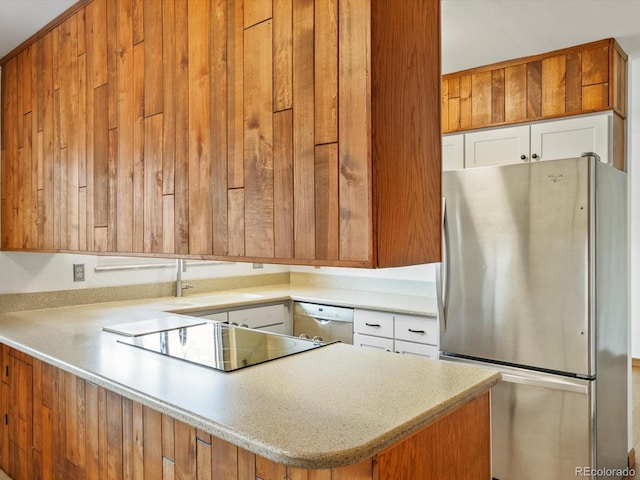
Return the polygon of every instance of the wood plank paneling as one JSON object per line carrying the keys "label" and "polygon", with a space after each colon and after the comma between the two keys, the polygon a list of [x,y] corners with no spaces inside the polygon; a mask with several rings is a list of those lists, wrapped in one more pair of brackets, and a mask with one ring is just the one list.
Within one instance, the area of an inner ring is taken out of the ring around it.
{"label": "wood plank paneling", "polygon": [[568,113],[577,113],[581,111],[582,107],[582,93],[581,62],[581,52],[571,52],[566,55],[565,96],[565,111]]}
{"label": "wood plank paneling", "polygon": [[[228,112],[228,126],[227,130],[228,140],[228,189],[244,187],[244,130],[243,83],[244,77],[243,70],[244,64],[243,60],[244,54],[244,37],[243,2],[228,0],[227,21],[227,37],[228,41],[227,50]],[[238,249],[230,244],[229,248]],[[229,220],[229,226],[233,225]]]}
{"label": "wood plank paneling", "polygon": [[145,144],[144,193],[144,251],[148,253],[159,253],[163,251],[163,207],[162,184],[162,143],[156,140],[162,137],[163,115],[158,114],[146,118],[144,127],[145,137]]}
{"label": "wood plank paneling", "polygon": [[293,75],[292,66],[293,29],[292,20],[292,2],[289,0],[273,0],[273,72],[273,85],[274,92],[273,107],[275,112],[291,108],[293,104],[292,95],[292,79]]}
{"label": "wood plank paneling", "polygon": [[337,0],[315,0],[315,30],[314,34],[315,42],[315,77],[314,81],[315,95],[315,105],[314,109],[315,115],[314,125],[315,129],[315,145],[338,142],[338,136],[338,4]]}
{"label": "wood plank paneling", "polygon": [[558,116],[565,113],[566,71],[566,55],[560,55],[542,60],[541,65],[541,78],[542,100],[541,112],[542,116]]}
{"label": "wood plank paneling", "polygon": [[188,1],[189,103],[189,173],[188,177],[189,215],[189,252],[193,254],[212,254],[212,216],[211,193],[211,132],[210,128],[211,100],[209,57],[210,8],[211,0]]}
{"label": "wood plank paneling", "polygon": [[159,2],[156,0],[144,0],[143,8],[144,14],[144,41],[145,45],[144,68],[145,73],[144,78],[144,110],[146,116],[151,116],[163,112],[164,87],[163,82],[164,75],[158,74],[164,61],[163,48],[163,8],[171,12],[171,2]]}
{"label": "wood plank paneling", "polygon": [[246,29],[259,23],[271,18],[272,16],[272,2],[267,0],[244,0],[244,28]]}
{"label": "wood plank paneling", "polygon": [[228,236],[227,227],[228,223],[227,186],[227,172],[228,168],[227,159],[227,141],[228,137],[227,130],[228,119],[227,114],[227,102],[228,94],[226,73],[227,69],[227,0],[213,0],[211,12],[210,60],[211,68],[211,127],[212,135],[211,142],[212,146],[211,159],[212,223],[213,255],[226,255],[228,250]]}
{"label": "wood plank paneling", "polygon": [[315,167],[314,172],[316,188],[315,195],[316,241],[316,258],[324,260],[335,260],[339,258],[340,237],[339,239],[340,223],[339,196],[338,144],[317,145],[315,153]]}
{"label": "wood plank paneling", "polygon": [[505,73],[504,69],[496,69],[491,72],[491,123],[499,123],[504,122],[505,116]]}
{"label": "wood plank paneling", "polygon": [[471,128],[472,124],[472,79],[471,75],[461,77],[460,82],[460,103],[459,107],[460,113],[460,129]]}
{"label": "wood plank paneling", "polygon": [[[625,104],[626,86],[618,86],[626,79],[626,56],[613,38],[523,58],[506,61],[449,74],[443,76],[443,132],[470,129],[481,124],[465,125],[463,119],[462,92],[460,96],[460,106],[455,101],[456,95],[452,88],[458,80],[461,86],[464,78],[505,69],[505,119],[501,121],[499,115],[492,118],[491,122],[482,126],[491,126],[565,116],[569,114],[577,114],[612,109],[624,116],[623,109],[617,106]],[[457,109],[461,110],[460,123],[454,116]],[[525,114],[522,113],[523,95],[525,99]],[[493,99],[493,110],[498,103]],[[477,96],[477,92],[471,92],[471,97]]]}
{"label": "wood plank paneling", "polygon": [[[340,258],[367,261],[373,251],[373,240],[371,226],[372,214],[370,177],[367,173],[371,164],[371,113],[369,100],[371,92],[371,78],[366,74],[371,68],[365,39],[371,36],[371,12],[367,6],[357,1],[346,0],[339,3],[339,93],[341,105],[339,112],[339,169],[340,173],[339,186],[340,210]],[[296,257],[299,240],[296,235]],[[296,203],[299,198],[296,192]]]}
{"label": "wood plank paneling", "polygon": [[541,61],[536,61],[527,63],[527,119],[535,119],[541,117],[542,90],[541,77]]}
{"label": "wood plank paneling", "polygon": [[236,188],[228,190],[228,218],[229,222],[228,233],[228,243],[229,247],[228,256],[244,256],[245,252],[245,226],[244,219],[245,203],[244,188]]}
{"label": "wood plank paneling", "polygon": [[273,117],[274,139],[274,207],[274,253],[276,258],[293,258],[294,250],[293,227],[294,223],[293,216],[294,205],[293,188],[293,113],[290,109],[275,113]]}
{"label": "wood plank paneling", "polygon": [[181,254],[189,253],[189,111],[190,94],[189,89],[189,71],[188,18],[188,0],[175,0],[175,63],[176,67],[175,86],[175,107],[176,111],[175,138],[174,181],[174,211],[176,223],[174,233],[175,237],[175,252]]}
{"label": "wood plank paneling", "polygon": [[274,213],[273,168],[273,156],[272,57],[271,41],[272,37],[272,22],[269,20],[245,30],[244,47],[244,97],[245,139],[244,147],[245,167],[245,254],[250,257],[274,257],[273,217]]}
{"label": "wood plank paneling", "polygon": [[135,85],[133,39],[133,7],[132,0],[117,0],[117,19],[118,23],[116,48],[118,53],[116,58],[117,80],[117,153],[116,168],[117,196],[116,233],[117,251],[124,252],[133,252],[134,187],[133,183],[134,171],[134,126],[136,116],[134,90]]}
{"label": "wood plank paneling", "polygon": [[[144,252],[144,207],[145,147],[145,122],[144,99],[144,71],[145,43],[141,42],[133,46],[133,100],[134,104],[133,119],[132,184],[133,188],[132,235],[131,252]],[[163,185],[166,163],[164,157],[166,149],[162,151],[163,173]],[[165,133],[163,129],[161,138],[165,139]],[[158,142],[158,138],[154,138],[153,142]]]}
{"label": "wood plank paneling", "polygon": [[492,81],[491,72],[489,71],[472,75],[471,83],[472,97],[472,125],[474,128],[486,126],[491,123],[491,110],[492,102],[491,97]]}
{"label": "wood plank paneling", "polygon": [[[218,0],[86,0],[8,60],[2,72],[16,77],[2,83],[15,93],[15,106],[9,105],[14,143],[3,140],[2,244],[4,248],[161,255],[239,256],[302,263],[316,262],[316,215],[316,198],[323,197],[314,180],[316,146],[338,144],[341,199],[341,254],[319,261],[361,266],[375,264],[374,204],[372,178],[371,96],[369,62],[372,57],[370,6],[347,0],[343,6],[336,0],[252,1]],[[143,198],[154,174],[162,189],[154,215],[163,220],[149,224],[149,209]],[[458,95],[456,123],[464,126],[466,108],[471,108],[471,84],[464,98],[462,81],[453,81],[452,94]],[[262,112],[259,132],[248,115],[257,108]],[[260,31],[261,40],[246,50],[245,40]],[[161,114],[162,125],[149,132],[144,131]],[[283,125],[274,138],[275,121],[291,121],[291,127]],[[284,156],[273,161],[273,148],[279,148]],[[338,46],[338,35],[351,39]],[[247,73],[251,67],[261,71],[259,76]],[[257,85],[265,90],[254,98]]]}
{"label": "wood plank paneling", "polygon": [[607,45],[594,48],[586,49],[582,51],[582,84],[583,86],[607,83],[609,80],[609,49]]}
{"label": "wood plank paneling", "polygon": [[[314,65],[313,61],[314,41],[314,2],[310,0],[293,0],[293,7],[293,99],[294,103],[293,116],[293,129],[295,133],[293,137],[294,211],[294,258],[299,259],[310,259],[315,257],[315,236],[314,175],[313,171],[314,157]],[[345,105],[341,112],[350,112],[349,105]],[[345,91],[341,98],[351,98]],[[343,123],[345,131],[349,128]]]}
{"label": "wood plank paneling", "polygon": [[504,118],[506,122],[511,123],[520,122],[527,118],[527,66],[523,64],[505,68],[505,97]]}
{"label": "wood plank paneling", "polygon": [[144,434],[143,438],[144,464],[144,480],[156,480],[162,478],[162,414],[145,406],[143,409],[143,424]]}

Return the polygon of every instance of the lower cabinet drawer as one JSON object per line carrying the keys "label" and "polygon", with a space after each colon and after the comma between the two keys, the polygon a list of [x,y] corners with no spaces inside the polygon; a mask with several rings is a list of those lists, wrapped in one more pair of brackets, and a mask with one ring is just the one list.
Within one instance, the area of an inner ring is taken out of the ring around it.
{"label": "lower cabinet drawer", "polygon": [[439,334],[436,318],[401,315],[395,315],[395,337],[396,339],[433,345],[438,345],[438,340]]}
{"label": "lower cabinet drawer", "polygon": [[393,338],[394,332],[394,322],[393,315],[388,313],[375,311],[355,309],[354,314],[354,332],[362,334],[383,337]]}
{"label": "lower cabinet drawer", "polygon": [[393,338],[384,338],[366,335],[355,333],[353,337],[353,344],[356,346],[371,348],[389,351],[393,351],[394,343]]}
{"label": "lower cabinet drawer", "polygon": [[426,357],[434,359],[438,359],[438,350],[437,346],[424,344],[395,340],[395,347],[394,351],[397,353],[414,355]]}

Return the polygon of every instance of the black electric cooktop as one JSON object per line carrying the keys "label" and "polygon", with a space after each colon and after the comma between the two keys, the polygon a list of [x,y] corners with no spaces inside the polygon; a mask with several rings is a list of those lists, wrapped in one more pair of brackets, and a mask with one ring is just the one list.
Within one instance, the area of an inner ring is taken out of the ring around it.
{"label": "black electric cooktop", "polygon": [[145,334],[118,340],[118,342],[218,370],[228,372],[321,347],[326,344],[319,342],[229,325],[225,323],[211,322]]}

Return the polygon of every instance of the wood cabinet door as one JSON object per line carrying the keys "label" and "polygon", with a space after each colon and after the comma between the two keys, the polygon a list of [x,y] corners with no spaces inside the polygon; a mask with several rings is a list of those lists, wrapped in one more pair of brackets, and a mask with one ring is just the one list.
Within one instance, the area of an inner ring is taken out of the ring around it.
{"label": "wood cabinet door", "polygon": [[442,137],[442,170],[445,171],[460,169],[464,168],[464,134],[457,134],[455,135],[447,135]]}
{"label": "wood cabinet door", "polygon": [[520,126],[473,132],[465,135],[464,157],[465,168],[516,164],[529,161],[529,125]]}
{"label": "wood cabinet door", "polygon": [[612,115],[609,113],[531,124],[531,151],[532,161],[554,160],[559,159],[577,157],[586,152],[594,152],[599,155],[602,162],[608,163],[610,156],[609,140],[611,120]]}

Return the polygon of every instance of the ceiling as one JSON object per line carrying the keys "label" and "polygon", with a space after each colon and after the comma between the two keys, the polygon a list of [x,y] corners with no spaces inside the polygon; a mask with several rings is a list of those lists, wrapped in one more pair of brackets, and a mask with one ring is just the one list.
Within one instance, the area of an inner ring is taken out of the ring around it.
{"label": "ceiling", "polygon": [[[518,57],[545,52],[614,36],[631,57],[640,56],[640,0],[442,0],[442,71],[447,73]],[[77,0],[0,0],[0,59],[73,4]]]}

